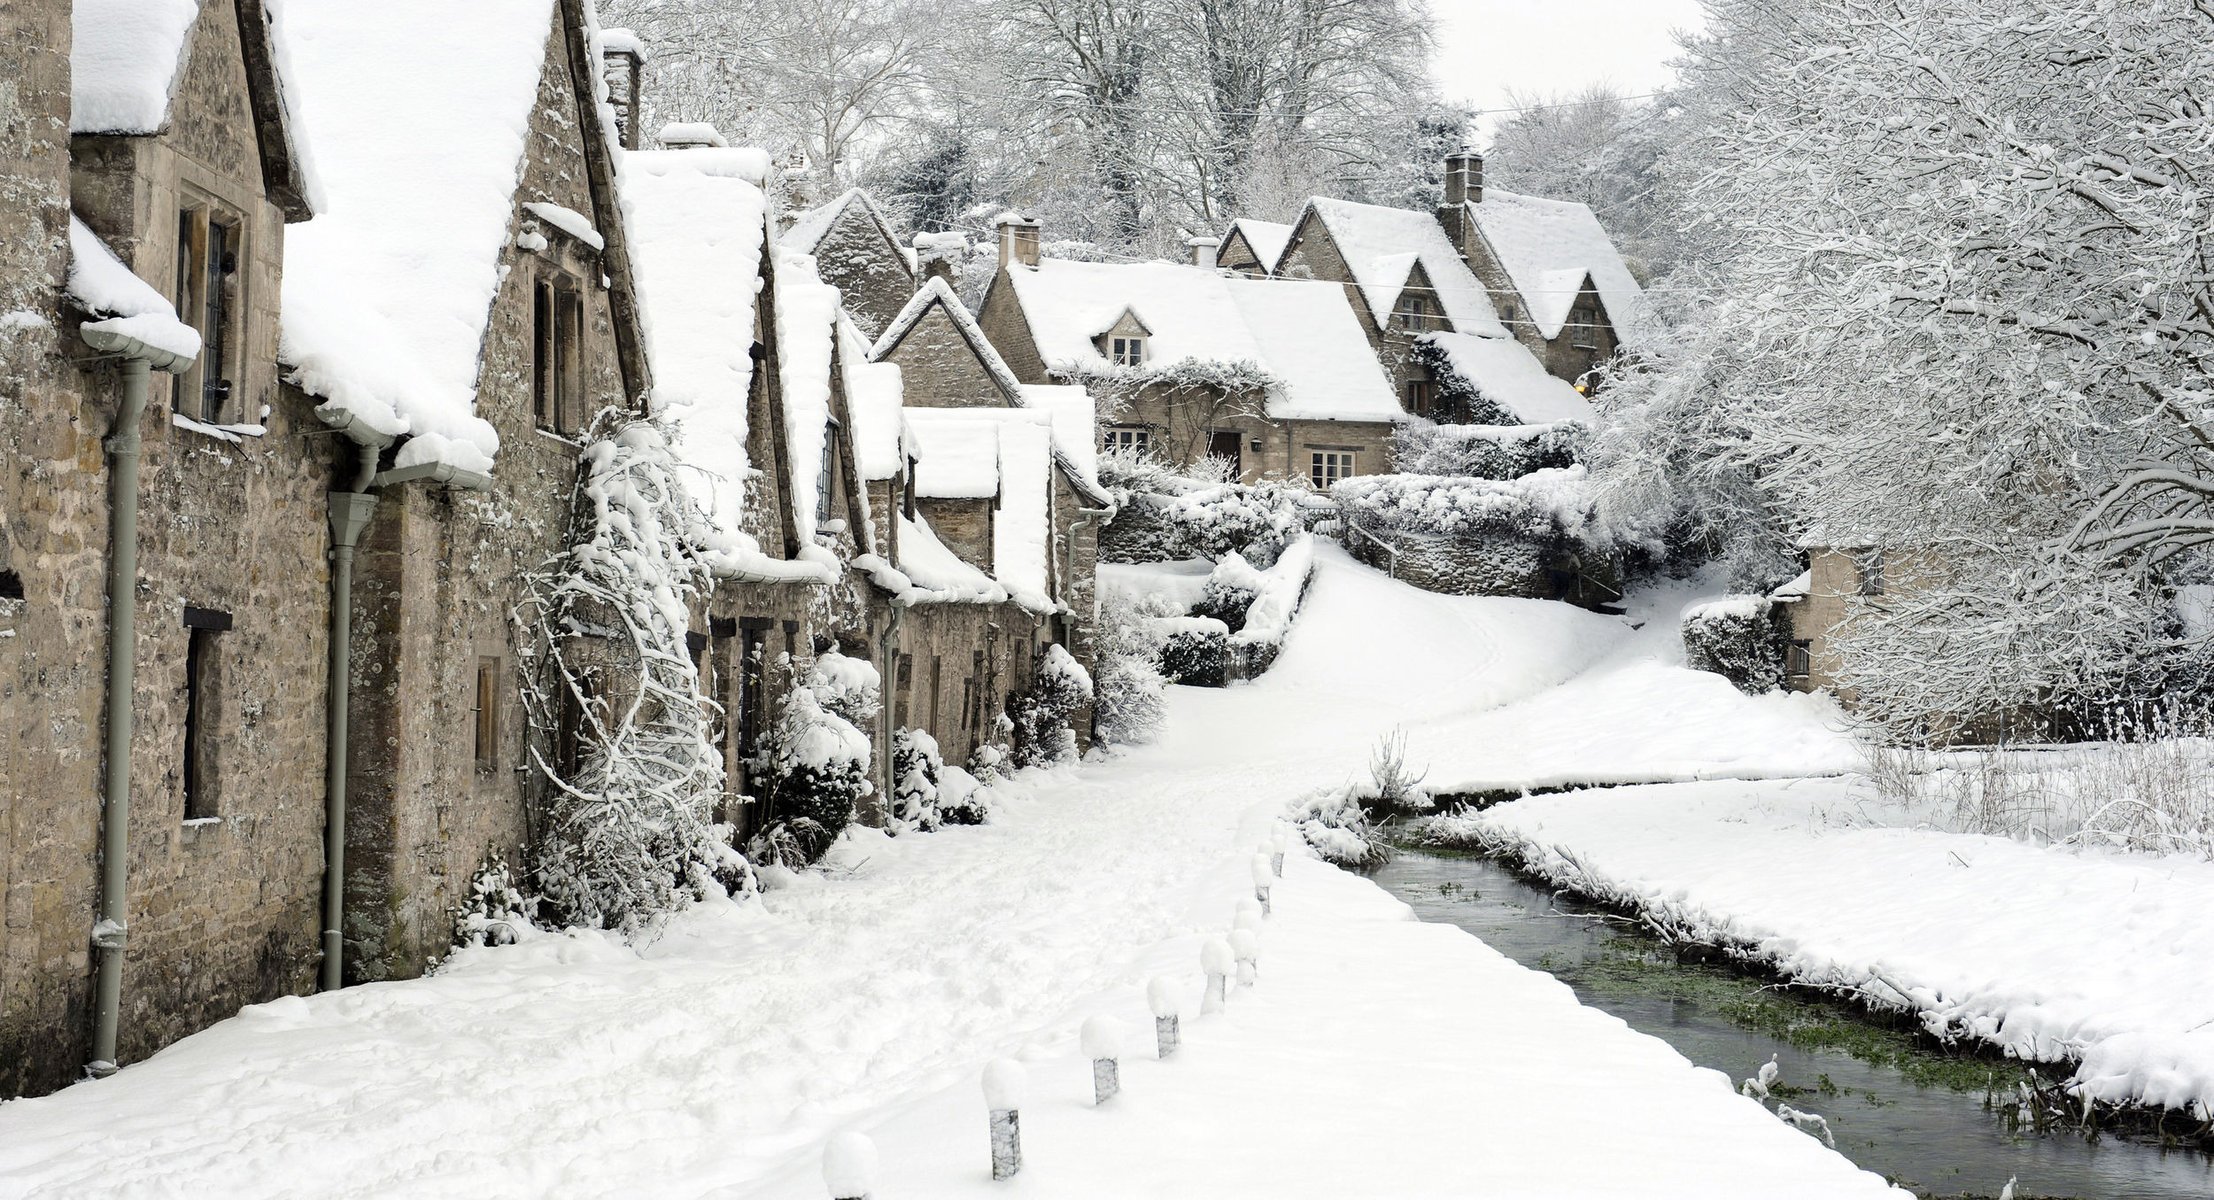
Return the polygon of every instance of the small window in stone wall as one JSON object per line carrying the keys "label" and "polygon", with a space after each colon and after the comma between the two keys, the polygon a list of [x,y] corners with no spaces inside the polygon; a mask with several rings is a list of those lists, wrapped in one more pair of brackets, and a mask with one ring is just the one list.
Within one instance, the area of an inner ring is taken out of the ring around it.
{"label": "small window in stone wall", "polygon": [[534,288],[533,313],[533,415],[539,428],[566,436],[578,432],[585,415],[583,348],[584,305],[575,282],[566,276],[538,280]]}
{"label": "small window in stone wall", "polygon": [[215,757],[218,740],[220,665],[218,638],[233,627],[230,613],[187,606],[183,621],[187,636],[183,686],[183,731],[180,768],[183,797],[183,819],[188,822],[211,820],[219,816]]}
{"label": "small window in stone wall", "polygon": [[1110,451],[1124,451],[1137,454],[1150,453],[1150,431],[1144,426],[1112,426],[1103,431],[1103,449]]}
{"label": "small window in stone wall", "polygon": [[19,573],[12,570],[0,570],[0,601],[21,601],[26,597],[23,581]]}
{"label": "small window in stone wall", "polygon": [[1786,674],[1790,679],[1805,680],[1811,676],[1811,640],[1795,639],[1789,643],[1786,658]]}
{"label": "small window in stone wall", "polygon": [[1118,337],[1110,338],[1110,359],[1117,366],[1138,367],[1144,365],[1146,340],[1142,337]]}
{"label": "small window in stone wall", "polygon": [[1429,328],[1432,311],[1432,304],[1428,297],[1406,293],[1401,299],[1395,313],[1399,326],[1409,330],[1421,330]]}
{"label": "small window in stone wall", "polygon": [[473,758],[476,772],[481,775],[491,775],[497,771],[500,727],[500,659],[496,657],[479,657],[477,665],[474,693],[474,719]]}
{"label": "small window in stone wall", "polygon": [[1407,411],[1417,416],[1430,417],[1434,407],[1436,386],[1434,380],[1425,375],[1408,380],[1406,387],[1406,397]]}
{"label": "small window in stone wall", "polygon": [[1856,580],[1859,594],[1869,596],[1885,594],[1886,586],[1884,553],[1880,548],[1863,552],[1855,557]]}

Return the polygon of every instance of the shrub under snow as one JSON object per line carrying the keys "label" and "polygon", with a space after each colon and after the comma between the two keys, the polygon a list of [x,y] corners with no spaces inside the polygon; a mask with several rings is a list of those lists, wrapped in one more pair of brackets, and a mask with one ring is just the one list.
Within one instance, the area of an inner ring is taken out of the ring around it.
{"label": "shrub under snow", "polygon": [[768,824],[748,846],[757,857],[772,859],[789,868],[818,861],[854,818],[857,804],[874,789],[869,778],[871,747],[862,729],[877,712],[880,682],[872,664],[831,652],[818,656],[805,677],[793,685],[764,745]]}
{"label": "shrub under snow", "polygon": [[1217,559],[1236,551],[1258,566],[1272,563],[1285,544],[1305,530],[1320,508],[1320,500],[1301,486],[1268,480],[1257,484],[1209,483],[1175,475],[1149,456],[1110,452],[1101,455],[1100,478],[1119,503],[1115,517],[1101,530],[1100,555],[1105,561],[1140,562],[1198,558]]}
{"label": "shrub under snow", "polygon": [[893,780],[894,793],[890,821],[892,830],[931,831],[941,823],[939,807],[941,782],[945,768],[937,742],[931,735],[921,729],[901,728],[894,735]]}
{"label": "shrub under snow", "polygon": [[1592,434],[1581,422],[1564,421],[1533,425],[1440,425],[1411,422],[1394,433],[1394,463],[1405,474],[1470,477],[1498,481],[1513,480],[1541,470],[1573,466]]}
{"label": "shrub under snow", "polygon": [[1306,842],[1323,860],[1350,870],[1369,870],[1382,865],[1390,858],[1389,849],[1377,834],[1361,802],[1346,787],[1316,791],[1291,804],[1288,814]]}
{"label": "shrub under snow", "polygon": [[1055,766],[1075,759],[1077,742],[1069,718],[1093,700],[1094,684],[1082,666],[1059,644],[1050,644],[1040,653],[1031,689],[1016,699],[1013,709],[1015,744],[1013,759],[1015,767]]}
{"label": "shrub under snow", "polygon": [[1157,661],[1155,640],[1137,603],[1121,595],[1103,594],[1095,627],[1096,685],[1093,726],[1096,739],[1105,744],[1137,745],[1151,742],[1158,736],[1165,719],[1165,680]]}
{"label": "shrub under snow", "polygon": [[1788,629],[1773,603],[1764,596],[1746,595],[1729,597],[1692,606],[1683,613],[1681,630],[1687,663],[1694,669],[1719,674],[1748,694],[1762,694],[1782,685]]}

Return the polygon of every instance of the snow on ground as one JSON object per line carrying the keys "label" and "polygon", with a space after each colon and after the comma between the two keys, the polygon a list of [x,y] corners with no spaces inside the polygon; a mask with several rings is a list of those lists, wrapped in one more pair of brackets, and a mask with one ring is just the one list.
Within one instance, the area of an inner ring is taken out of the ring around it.
{"label": "snow on ground", "polygon": [[[2198,858],[2042,847],[2002,838],[1902,827],[1911,818],[1870,799],[1865,781],[1811,779],[1787,782],[1690,784],[1535,797],[1489,810],[1469,822],[1538,849],[1556,872],[1580,870],[1602,888],[1664,912],[1695,931],[1753,947],[1786,974],[1811,983],[1855,988],[1924,1013],[1925,1022],[2039,1061],[2082,1055],[2079,1077],[2099,1099],[2196,1108],[2201,1121],[2214,1103],[2214,925],[2214,864]],[[1575,868],[1544,851],[1563,847],[1578,860]]]}
{"label": "snow on ground", "polygon": [[[1291,797],[1358,772],[1380,733],[1424,717],[1429,744],[1532,704],[1602,657],[1610,665],[1639,644],[1624,623],[1548,603],[1432,597],[1390,582],[1325,547],[1304,610],[1273,672],[1247,688],[1175,691],[1170,734],[1157,746],[1040,781],[1003,803],[992,825],[891,840],[863,831],[841,844],[828,868],[748,904],[696,908],[641,954],[589,933],[536,937],[514,947],[460,952],[437,976],[261,1005],[103,1081],[0,1107],[0,1196],[418,1196],[805,1195],[827,1138],[856,1128],[882,1135],[881,1195],[944,1195],[984,1188],[977,1073],[994,1055],[1021,1054],[1033,1067],[1029,1194],[1829,1196],[1875,1195],[1882,1185],[1686,1062],[1453,929],[1419,924],[1367,882],[1296,859],[1263,942],[1261,987],[1189,1029],[1188,1059],[1157,1067],[1136,1056],[1114,1113],[1086,1114],[1073,1037],[1083,1017],[1107,1010],[1138,1022],[1146,981],[1166,971],[1197,989],[1195,939],[1227,926],[1257,843]],[[1596,729],[1553,743],[1556,754],[1606,739]],[[1636,744],[1680,753],[1650,732]]]}

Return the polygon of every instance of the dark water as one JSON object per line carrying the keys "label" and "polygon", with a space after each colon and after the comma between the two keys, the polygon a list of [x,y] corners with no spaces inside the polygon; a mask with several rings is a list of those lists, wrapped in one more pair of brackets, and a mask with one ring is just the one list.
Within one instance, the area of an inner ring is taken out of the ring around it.
{"label": "dark water", "polygon": [[1524,965],[1550,972],[1573,988],[1581,1000],[1669,1043],[1693,1062],[1743,1080],[1776,1055],[1791,1107],[1825,1116],[1843,1154],[1925,1197],[1990,1197],[2018,1176],[2016,1199],[2167,1200],[2214,1197],[2214,1164],[2205,1155],[2110,1137],[2093,1140],[2072,1131],[2034,1133],[2026,1123],[2015,1129],[1986,1103],[1988,1093],[2012,1097],[2024,1069],[2017,1064],[1951,1058],[1922,1049],[1907,1035],[1865,1020],[1840,1003],[1771,988],[1726,968],[1678,964],[1659,944],[1564,897],[1530,886],[1487,859],[1404,852],[1376,874],[1377,882],[1411,905],[1422,919],[1457,925]]}

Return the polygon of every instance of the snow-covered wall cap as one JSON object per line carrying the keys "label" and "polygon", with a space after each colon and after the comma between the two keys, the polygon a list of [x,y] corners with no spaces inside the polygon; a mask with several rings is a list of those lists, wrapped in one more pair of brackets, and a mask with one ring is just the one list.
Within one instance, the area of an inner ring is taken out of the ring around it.
{"label": "snow-covered wall cap", "polygon": [[[702,122],[673,122],[664,125],[656,136],[656,143],[667,149],[677,149],[699,147],[728,148],[729,142],[713,124]],[[766,162],[761,176],[766,177]]]}
{"label": "snow-covered wall cap", "polygon": [[71,133],[145,134],[159,130],[167,124],[169,105],[185,58],[189,36],[200,10],[199,0],[76,0],[72,12],[71,83]]}
{"label": "snow-covered wall cap", "polygon": [[1214,236],[1192,236],[1187,239],[1186,244],[1191,247],[1219,247],[1222,243],[1222,239]]}
{"label": "snow-covered wall cap", "polygon": [[767,232],[768,200],[757,184],[768,158],[758,150],[637,151],[621,155],[619,184],[655,385],[650,404],[676,427],[672,450],[693,475],[687,481],[714,529],[731,536],[743,530],[745,489],[754,472],[747,454],[748,402],[754,369],[755,313]]}
{"label": "snow-covered wall cap", "polygon": [[1523,344],[1514,338],[1490,338],[1458,333],[1432,332],[1419,339],[1443,351],[1449,366],[1486,398],[1528,425],[1571,420],[1596,425],[1597,414],[1591,403],[1570,384],[1551,374]]}
{"label": "snow-covered wall cap", "polygon": [[283,0],[275,8],[279,45],[295,66],[302,140],[313,147],[327,205],[317,217],[286,231],[279,359],[291,367],[290,380],[322,401],[326,415],[343,413],[384,435],[412,438],[400,451],[403,466],[433,460],[480,473],[491,470],[498,434],[474,411],[480,352],[494,299],[548,43],[556,28],[554,0],[481,0],[462,6],[446,0]]}
{"label": "snow-covered wall cap", "polygon": [[132,338],[150,347],[189,361],[197,357],[203,345],[198,331],[180,321],[171,303],[124,264],[100,238],[72,214],[68,230],[71,255],[65,293],[71,304],[97,319],[85,322],[85,330],[111,332]]}
{"label": "snow-covered wall cap", "polygon": [[1436,293],[1434,299],[1457,331],[1492,336],[1507,336],[1489,297],[1449,239],[1434,213],[1315,197],[1307,206],[1329,233],[1378,325],[1388,325],[1415,262],[1419,262]]}
{"label": "snow-covered wall cap", "polygon": [[1040,222],[1035,218],[1011,210],[1003,212],[993,219],[994,228],[1005,226],[1037,226]]}
{"label": "snow-covered wall cap", "polygon": [[1543,199],[1491,188],[1480,203],[1467,203],[1465,210],[1483,240],[1520,293],[1540,334],[1549,339],[1561,335],[1587,276],[1599,295],[1618,339],[1625,345],[1651,344],[1665,338],[1665,330],[1631,271],[1593,212],[1581,203]]}
{"label": "snow-covered wall cap", "polygon": [[598,34],[599,51],[603,55],[620,53],[633,55],[643,61],[650,57],[643,41],[633,30],[626,28],[601,29]]}

